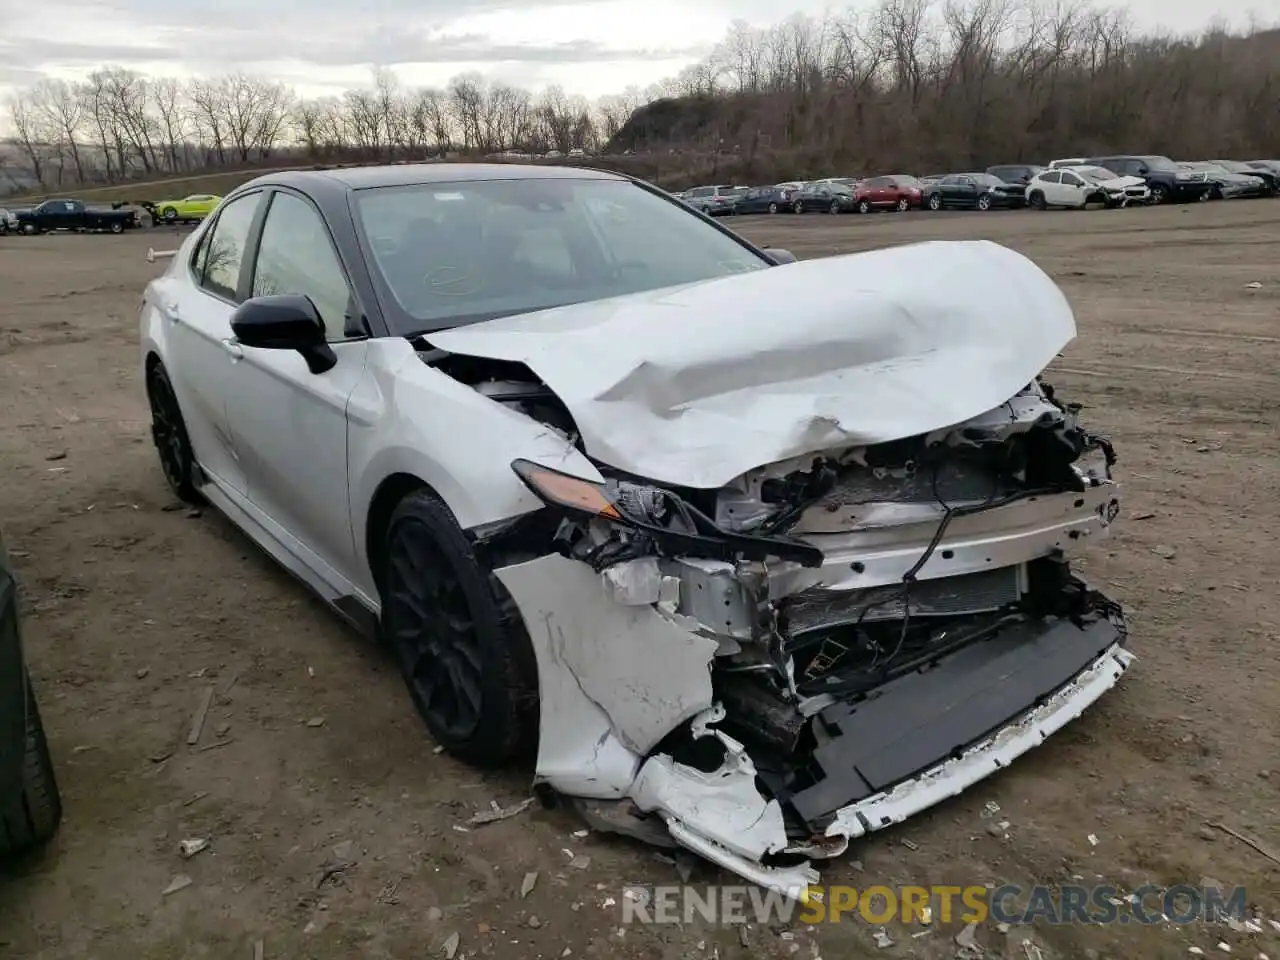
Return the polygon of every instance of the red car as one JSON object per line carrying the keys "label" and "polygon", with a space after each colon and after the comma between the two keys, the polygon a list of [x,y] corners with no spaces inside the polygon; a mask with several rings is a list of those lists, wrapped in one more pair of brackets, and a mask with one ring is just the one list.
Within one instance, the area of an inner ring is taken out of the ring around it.
{"label": "red car", "polygon": [[858,186],[853,194],[858,212],[867,213],[875,209],[894,209],[901,212],[913,208],[920,208],[922,204],[922,184],[916,177],[908,175],[891,175],[873,177],[863,181]]}

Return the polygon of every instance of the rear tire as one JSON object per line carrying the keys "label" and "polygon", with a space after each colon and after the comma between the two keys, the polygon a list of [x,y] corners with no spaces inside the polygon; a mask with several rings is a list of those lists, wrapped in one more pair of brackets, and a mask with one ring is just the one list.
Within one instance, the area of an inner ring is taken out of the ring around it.
{"label": "rear tire", "polygon": [[537,745],[539,708],[536,661],[521,615],[503,585],[476,552],[446,504],[425,489],[407,495],[392,513],[383,545],[378,588],[382,599],[381,633],[395,655],[416,710],[434,739],[453,755],[478,767],[501,767]]}
{"label": "rear tire", "polygon": [[771,202],[768,207],[768,213],[772,215],[778,213],[778,204],[775,202]]}
{"label": "rear tire", "polygon": [[177,220],[177,212],[175,208],[171,207],[166,207],[161,212],[161,217],[166,221],[171,223]]}
{"label": "rear tire", "polygon": [[55,834],[62,818],[61,800],[45,735],[28,673],[26,680],[26,722],[21,793],[0,810],[0,857],[7,857],[32,850],[44,844]]}
{"label": "rear tire", "polygon": [[151,433],[167,483],[172,491],[180,500],[193,505],[201,504],[203,500],[197,485],[197,468],[194,453],[173,387],[162,364],[157,363],[147,375],[147,393],[152,415]]}
{"label": "rear tire", "polygon": [[896,208],[897,212],[907,212],[910,207],[910,202],[907,197],[902,197],[897,201]]}
{"label": "rear tire", "polygon": [[941,211],[943,208],[943,201],[941,195],[937,193],[935,193],[930,196],[928,204],[931,211]]}
{"label": "rear tire", "polygon": [[798,201],[793,204],[793,212],[796,214],[802,214],[804,211],[804,206],[802,202]]}
{"label": "rear tire", "polygon": [[1028,202],[1031,207],[1036,210],[1043,211],[1047,209],[1047,205],[1044,194],[1039,191],[1033,191]]}

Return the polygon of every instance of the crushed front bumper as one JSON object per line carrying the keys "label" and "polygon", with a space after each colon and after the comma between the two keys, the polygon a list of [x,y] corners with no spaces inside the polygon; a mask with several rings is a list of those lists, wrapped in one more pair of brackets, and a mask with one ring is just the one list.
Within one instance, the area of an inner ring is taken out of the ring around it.
{"label": "crushed front bumper", "polygon": [[[574,559],[547,556],[497,570],[525,620],[537,661],[542,704],[536,778],[562,794],[635,811],[662,822],[673,841],[753,882],[798,898],[818,878],[809,861],[843,854],[850,840],[904,819],[956,794],[1008,764],[1080,714],[1116,683],[1131,661],[1118,618],[1098,613],[1074,621],[1050,617],[1006,623],[922,668],[889,681],[864,697],[834,697],[810,715],[816,741],[785,770],[766,752],[746,746],[718,727],[726,717],[712,682],[712,664],[724,651],[725,638],[678,610],[670,597],[652,605],[618,603],[606,578]],[[719,763],[695,763],[673,742],[715,743]]]}

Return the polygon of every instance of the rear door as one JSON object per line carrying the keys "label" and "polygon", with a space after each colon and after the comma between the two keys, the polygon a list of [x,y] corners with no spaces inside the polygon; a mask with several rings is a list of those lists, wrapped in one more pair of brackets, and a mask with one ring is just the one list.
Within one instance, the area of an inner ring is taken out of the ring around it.
{"label": "rear door", "polygon": [[243,298],[247,246],[264,195],[259,190],[233,199],[203,234],[189,262],[178,269],[188,270],[191,283],[168,283],[157,285],[157,304],[166,326],[165,364],[174,387],[198,462],[210,479],[226,491],[243,496],[246,482],[227,419],[227,391],[233,363],[231,315]]}

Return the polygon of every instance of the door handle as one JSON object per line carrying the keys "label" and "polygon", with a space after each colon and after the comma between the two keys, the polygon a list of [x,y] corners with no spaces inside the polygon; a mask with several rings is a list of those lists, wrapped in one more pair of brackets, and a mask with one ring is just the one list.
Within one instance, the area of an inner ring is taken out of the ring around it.
{"label": "door handle", "polygon": [[167,318],[172,321],[176,321],[180,319],[180,314],[179,303],[175,300],[164,303],[163,310]]}
{"label": "door handle", "polygon": [[225,351],[229,354],[233,361],[237,361],[243,358],[243,351],[241,345],[236,341],[232,339],[223,339],[222,344]]}

